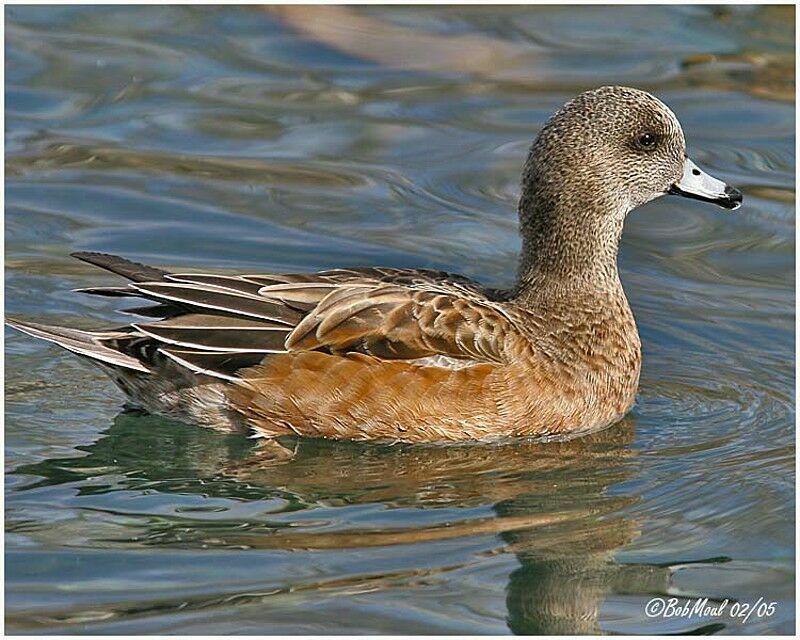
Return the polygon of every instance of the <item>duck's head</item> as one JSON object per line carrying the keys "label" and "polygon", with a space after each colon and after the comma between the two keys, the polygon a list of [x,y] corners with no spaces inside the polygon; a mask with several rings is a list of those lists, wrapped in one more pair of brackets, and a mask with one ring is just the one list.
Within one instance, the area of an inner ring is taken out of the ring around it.
{"label": "duck's head", "polygon": [[532,148],[526,169],[535,171],[539,179],[561,181],[553,175],[571,176],[573,189],[594,189],[599,199],[627,200],[629,210],[661,195],[672,194],[714,203],[727,209],[737,209],[743,200],[741,192],[704,172],[688,158],[683,130],[674,113],[661,101],[645,91],[619,86],[606,86],[582,93],[559,109],[544,126]]}
{"label": "duck's head", "polygon": [[662,195],[673,194],[714,203],[727,209],[737,209],[743,200],[741,192],[704,172],[688,158],[683,130],[674,113],[662,102],[645,91],[620,86],[607,86],[582,93],[559,109],[547,122],[532,145],[523,173],[520,214],[528,257],[523,256],[523,270],[532,260],[569,263],[595,256],[599,251],[616,256],[616,247],[624,218],[632,209]]}

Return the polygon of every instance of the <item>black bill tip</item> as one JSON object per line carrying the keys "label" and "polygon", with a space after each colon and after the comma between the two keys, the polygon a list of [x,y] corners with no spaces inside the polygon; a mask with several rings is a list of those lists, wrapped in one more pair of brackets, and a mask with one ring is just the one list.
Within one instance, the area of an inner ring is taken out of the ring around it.
{"label": "black bill tip", "polygon": [[732,210],[737,209],[743,203],[743,196],[742,192],[734,187],[726,186],[724,190],[725,197],[719,200],[718,204],[723,207]]}

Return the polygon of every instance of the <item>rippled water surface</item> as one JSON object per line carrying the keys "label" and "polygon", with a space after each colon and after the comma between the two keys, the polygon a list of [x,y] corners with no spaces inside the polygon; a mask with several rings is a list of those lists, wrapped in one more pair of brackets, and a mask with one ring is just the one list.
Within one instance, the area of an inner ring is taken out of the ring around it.
{"label": "rippled water surface", "polygon": [[[338,633],[792,632],[794,628],[794,8],[608,7],[302,9],[6,6],[6,311],[26,319],[86,326],[123,322],[113,303],[69,293],[73,287],[114,283],[113,278],[67,257],[75,249],[114,252],[159,265],[265,272],[376,264],[446,268],[495,285],[512,281],[518,245],[515,210],[519,172],[529,143],[549,113],[578,91],[605,83],[630,84],[658,93],[682,119],[694,160],[745,192],[746,205],[733,215],[699,202],[663,197],[630,216],[621,248],[621,273],[642,334],[645,361],[637,407],[623,422],[604,432],[567,443],[444,447],[288,442],[289,456],[247,439],[120,411],[120,397],[101,373],[57,348],[6,332],[6,630],[29,633]],[[643,606],[653,596],[776,601],[775,614],[741,621],[728,617],[648,618]]]}

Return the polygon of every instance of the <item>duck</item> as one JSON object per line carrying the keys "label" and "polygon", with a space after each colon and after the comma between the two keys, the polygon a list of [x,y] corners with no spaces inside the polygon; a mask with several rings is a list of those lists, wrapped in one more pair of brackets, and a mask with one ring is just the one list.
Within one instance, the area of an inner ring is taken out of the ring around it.
{"label": "duck", "polygon": [[493,442],[514,439],[567,439],[606,428],[621,420],[635,403],[641,368],[641,344],[636,323],[618,274],[617,257],[624,222],[630,211],[666,194],[706,201],[732,211],[742,204],[742,193],[700,169],[687,155],[683,130],[672,109],[647,91],[621,86],[606,86],[582,92],[558,109],[541,128],[524,162],[518,208],[521,249],[515,283],[507,289],[491,289],[463,276],[438,270],[383,267],[342,268],[312,273],[227,274],[168,271],[104,253],[78,251],[73,257],[125,278],[127,284],[77,289],[88,294],[145,300],[124,311],[142,318],[125,326],[89,331],[8,318],[6,324],[28,335],[51,342],[100,366],[125,395],[128,407],[192,424],[274,440],[283,436],[413,443]]}

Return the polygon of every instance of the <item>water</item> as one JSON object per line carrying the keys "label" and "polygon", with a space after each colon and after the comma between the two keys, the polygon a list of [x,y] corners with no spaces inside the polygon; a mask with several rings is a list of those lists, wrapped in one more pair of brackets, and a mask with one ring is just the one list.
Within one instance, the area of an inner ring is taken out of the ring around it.
{"label": "water", "polygon": [[[674,198],[656,200],[629,218],[621,252],[621,273],[645,343],[642,382],[636,409],[616,427],[577,441],[543,445],[433,447],[287,441],[289,456],[242,438],[120,411],[120,397],[101,373],[54,347],[6,332],[6,630],[15,633],[449,633],[670,632],[789,633],[794,630],[794,7],[362,8],[345,17],[319,8],[311,15],[246,8],[6,7],[6,311],[25,318],[87,327],[122,322],[113,303],[72,294],[70,288],[113,283],[113,278],[66,257],[76,249],[114,252],[159,265],[263,272],[374,264],[445,268],[497,285],[512,280],[518,246],[515,211],[519,171],[528,145],[547,115],[578,91],[612,81],[652,90],[672,106],[685,126],[691,156],[714,175],[744,189],[746,204],[733,216],[703,203]],[[653,596],[777,602],[772,616],[648,619],[643,606]]]}

